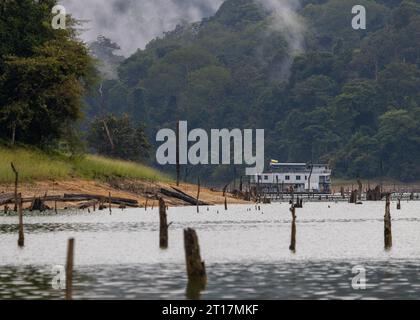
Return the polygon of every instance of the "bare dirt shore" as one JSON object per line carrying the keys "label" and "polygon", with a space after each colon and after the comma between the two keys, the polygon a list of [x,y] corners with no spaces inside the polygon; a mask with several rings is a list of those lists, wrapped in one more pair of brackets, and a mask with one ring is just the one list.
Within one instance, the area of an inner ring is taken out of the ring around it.
{"label": "bare dirt shore", "polygon": [[[51,196],[61,196],[65,194],[91,194],[104,196],[106,198],[111,193],[112,197],[117,197],[133,199],[137,200],[140,206],[144,207],[146,204],[146,198],[148,207],[157,206],[158,204],[157,195],[163,198],[168,206],[188,206],[189,204],[181,200],[172,197],[168,197],[160,193],[161,187],[173,191],[172,187],[176,187],[192,197],[197,197],[197,186],[183,183],[178,187],[173,183],[152,182],[135,180],[114,180],[107,182],[74,179],[63,181],[43,181],[31,183],[25,183],[19,184],[19,191],[23,197],[42,197],[46,195]],[[211,205],[224,204],[225,199],[221,191],[201,187],[199,199]],[[0,184],[0,194],[9,193],[14,193],[14,184]],[[228,204],[237,204],[250,203],[243,200],[232,197],[228,192],[227,199]],[[57,203],[57,209],[77,207],[78,203],[67,203]],[[54,203],[45,203],[50,207],[54,207]]]}

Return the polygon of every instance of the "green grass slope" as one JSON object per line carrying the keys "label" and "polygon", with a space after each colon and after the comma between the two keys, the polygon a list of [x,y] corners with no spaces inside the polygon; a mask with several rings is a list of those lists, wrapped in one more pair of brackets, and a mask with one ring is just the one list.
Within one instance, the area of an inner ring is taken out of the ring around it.
{"label": "green grass slope", "polygon": [[29,182],[51,180],[65,180],[74,178],[103,180],[110,177],[133,179],[159,181],[170,181],[169,177],[150,167],[137,163],[112,159],[94,155],[88,155],[75,159],[64,155],[54,154],[49,154],[38,150],[20,147],[12,149],[0,146],[0,183],[10,183],[14,181],[14,175],[11,169],[10,163],[13,162],[20,175],[20,181],[25,182]]}

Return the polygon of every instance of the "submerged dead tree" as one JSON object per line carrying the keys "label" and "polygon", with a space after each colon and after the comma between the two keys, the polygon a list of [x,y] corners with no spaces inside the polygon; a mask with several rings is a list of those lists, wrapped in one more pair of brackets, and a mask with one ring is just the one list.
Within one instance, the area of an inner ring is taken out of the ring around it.
{"label": "submerged dead tree", "polygon": [[176,132],[176,185],[179,186],[180,184],[180,170],[181,172],[180,165],[180,125],[180,121],[177,121]]}
{"label": "submerged dead tree", "polygon": [[363,186],[361,181],[359,180],[357,180],[358,186],[358,200],[361,200],[362,198],[362,192]]}
{"label": "submerged dead tree", "polygon": [[22,205],[23,207],[22,201],[22,197],[20,193],[18,196],[18,206],[19,224],[19,230],[18,245],[19,247],[23,247],[24,245],[24,239],[23,220],[23,210]]}
{"label": "submerged dead tree", "polygon": [[201,259],[199,243],[198,237],[194,229],[189,228],[184,230],[184,241],[186,260],[187,275],[190,280],[206,280],[207,278],[206,274],[205,263]]}
{"label": "submerged dead tree", "polygon": [[369,188],[367,191],[366,196],[366,200],[371,201],[380,201],[383,197],[383,196],[381,192],[381,188],[378,184],[373,190]]}
{"label": "submerged dead tree", "polygon": [[11,166],[12,170],[13,171],[15,176],[14,189],[14,211],[17,212],[18,198],[18,180],[19,176],[18,172],[15,167],[13,163],[14,162],[11,162]]}
{"label": "submerged dead tree", "polygon": [[352,190],[351,193],[350,197],[349,202],[350,203],[356,204],[357,203],[358,191],[359,190]]}
{"label": "submerged dead tree", "polygon": [[65,299],[67,300],[71,300],[72,298],[72,287],[73,273],[74,253],[74,238],[72,238],[68,240],[67,256],[66,267],[66,282]]}
{"label": "submerged dead tree", "polygon": [[293,203],[290,209],[292,216],[291,236],[291,242],[289,248],[289,250],[293,252],[294,254],[296,251],[296,209]]}
{"label": "submerged dead tree", "polygon": [[168,228],[169,226],[167,222],[166,206],[165,202],[163,198],[159,198],[159,206],[160,226],[160,231],[159,235],[160,243],[160,248],[165,250],[168,246]]}
{"label": "submerged dead tree", "polygon": [[199,213],[199,204],[200,188],[201,188],[200,183],[200,177],[198,177],[197,190],[197,213]]}
{"label": "submerged dead tree", "polygon": [[386,197],[385,215],[384,218],[384,235],[385,249],[387,250],[391,249],[392,245],[392,233],[391,222],[390,203],[390,194],[387,194]]}

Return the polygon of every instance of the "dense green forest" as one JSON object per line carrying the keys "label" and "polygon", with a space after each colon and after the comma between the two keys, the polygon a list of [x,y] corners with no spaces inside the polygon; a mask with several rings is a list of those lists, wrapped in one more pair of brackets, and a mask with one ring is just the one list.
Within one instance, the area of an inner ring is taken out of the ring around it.
{"label": "dense green forest", "polygon": [[[116,114],[127,112],[137,120],[145,123],[152,142],[157,129],[165,127],[174,127],[177,119],[188,120],[190,128],[262,128],[266,130],[266,157],[286,161],[328,162],[334,167],[335,176],[353,178],[386,176],[404,181],[420,179],[420,2],[413,0],[363,0],[353,1],[331,0],[304,0],[298,14],[304,27],[301,47],[292,52],[288,31],[272,27],[273,14],[255,0],[227,0],[213,17],[191,25],[184,25],[150,42],[145,50],[139,50],[118,66],[118,78],[105,82],[106,108]],[[357,3],[367,8],[367,30],[353,30],[351,8]],[[195,169],[214,179],[224,179],[232,173],[232,167]],[[95,114],[100,109],[95,99],[89,99],[90,113]]]}
{"label": "dense green forest", "polygon": [[77,123],[83,116],[83,98],[87,88],[93,84],[97,73],[94,67],[94,63],[85,44],[78,39],[74,27],[77,22],[69,18],[66,29],[54,30],[51,25],[52,17],[51,8],[58,3],[54,0],[32,1],[33,0],[11,1],[0,0],[0,139],[12,145],[16,143],[40,146],[44,148],[55,148],[60,145],[67,150],[74,152],[80,148],[79,129]]}
{"label": "dense green forest", "polygon": [[[193,24],[184,24],[149,43],[146,48],[127,58],[118,55],[118,44],[100,36],[89,48],[77,38],[72,19],[67,30],[52,30],[50,23],[53,0],[38,1],[0,1],[0,140],[40,146],[65,146],[76,149],[86,143],[97,152],[141,161],[148,154],[153,158],[148,142],[154,143],[156,131],[164,127],[175,128],[176,120],[187,120],[190,128],[265,128],[267,160],[327,162],[333,166],[335,177],[354,178],[389,177],[404,181],[420,180],[420,4],[418,0],[302,0],[296,15],[289,24],[278,23],[276,13],[263,4],[265,0],[226,0],[214,16]],[[230,181],[234,171],[240,176],[242,169],[231,166],[183,168],[185,176],[200,176],[212,181]],[[351,8],[358,3],[367,8],[367,30],[353,30]],[[95,64],[91,56],[101,60],[102,64]],[[97,82],[98,71],[105,78]],[[81,136],[80,124],[86,114]],[[109,139],[115,146],[110,149]]]}

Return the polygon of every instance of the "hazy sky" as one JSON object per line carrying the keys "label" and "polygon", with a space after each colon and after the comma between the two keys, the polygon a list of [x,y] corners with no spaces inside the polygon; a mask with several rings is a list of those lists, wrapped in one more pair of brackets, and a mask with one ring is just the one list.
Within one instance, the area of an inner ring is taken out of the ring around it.
{"label": "hazy sky", "polygon": [[204,16],[209,16],[215,13],[220,6],[223,0],[81,0],[60,0],[59,3],[65,6],[66,12],[81,20],[89,20],[83,25],[86,30],[81,37],[88,42],[96,39],[99,34],[103,35],[118,43],[122,49],[121,53],[127,56],[133,53],[139,48],[143,48],[152,39],[163,34],[163,32],[173,30],[181,21],[193,22],[201,20]]}

